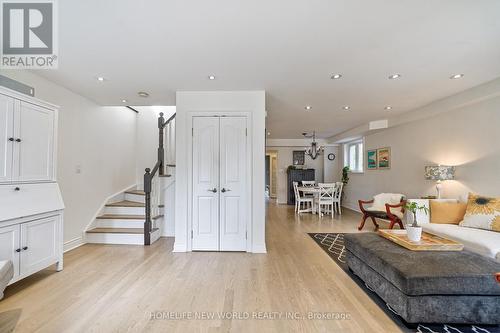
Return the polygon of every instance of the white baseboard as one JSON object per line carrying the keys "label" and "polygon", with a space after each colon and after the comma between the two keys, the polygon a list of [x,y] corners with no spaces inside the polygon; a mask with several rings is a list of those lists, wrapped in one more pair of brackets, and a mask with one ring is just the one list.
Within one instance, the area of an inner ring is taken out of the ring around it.
{"label": "white baseboard", "polygon": [[187,252],[187,244],[183,243],[184,244],[181,244],[176,241],[174,243],[173,251],[171,252],[176,253],[178,253]]}
{"label": "white baseboard", "polygon": [[343,202],[342,207],[356,212],[361,213],[361,212],[358,206],[354,206],[344,203]]}
{"label": "white baseboard", "polygon": [[267,252],[266,246],[264,245],[262,246],[253,246],[252,251],[252,253],[261,254],[266,254]]}
{"label": "white baseboard", "polygon": [[63,248],[63,253],[65,253],[72,250],[77,248],[85,244],[85,243],[82,236],[81,236],[65,242],[64,241]]}

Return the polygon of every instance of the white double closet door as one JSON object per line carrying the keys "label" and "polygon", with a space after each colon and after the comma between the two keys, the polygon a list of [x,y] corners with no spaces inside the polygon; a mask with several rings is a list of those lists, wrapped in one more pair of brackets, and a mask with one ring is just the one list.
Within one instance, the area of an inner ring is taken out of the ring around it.
{"label": "white double closet door", "polygon": [[192,216],[192,250],[205,251],[246,251],[247,221],[249,212],[248,177],[249,168],[248,164],[247,117],[218,116],[216,117],[193,117],[193,136],[192,177],[193,181]]}

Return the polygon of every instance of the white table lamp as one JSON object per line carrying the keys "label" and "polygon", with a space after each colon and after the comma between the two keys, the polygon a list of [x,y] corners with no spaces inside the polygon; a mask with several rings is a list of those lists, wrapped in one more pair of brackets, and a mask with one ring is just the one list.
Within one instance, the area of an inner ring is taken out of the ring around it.
{"label": "white table lamp", "polygon": [[453,180],[455,176],[455,166],[443,166],[440,165],[436,166],[425,166],[425,178],[428,180],[436,180],[437,197],[439,200],[441,196],[440,194],[442,186],[441,182],[445,180]]}

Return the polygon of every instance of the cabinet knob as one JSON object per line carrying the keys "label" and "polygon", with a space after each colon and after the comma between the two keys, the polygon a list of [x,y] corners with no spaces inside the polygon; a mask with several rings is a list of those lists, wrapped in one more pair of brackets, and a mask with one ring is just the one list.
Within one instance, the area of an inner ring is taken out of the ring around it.
{"label": "cabinet knob", "polygon": [[10,137],[12,138],[8,138],[8,142],[9,141],[13,142],[14,140],[14,138]]}
{"label": "cabinet knob", "polygon": [[15,187],[14,190],[16,191],[20,191],[20,187]]}
{"label": "cabinet knob", "polygon": [[18,138],[14,141],[19,142],[23,141],[19,138]]}
{"label": "cabinet knob", "polygon": [[21,249],[25,251],[29,248],[27,246],[26,246]]}
{"label": "cabinet knob", "polygon": [[21,249],[19,248],[14,251],[19,253],[20,251],[21,253]]}

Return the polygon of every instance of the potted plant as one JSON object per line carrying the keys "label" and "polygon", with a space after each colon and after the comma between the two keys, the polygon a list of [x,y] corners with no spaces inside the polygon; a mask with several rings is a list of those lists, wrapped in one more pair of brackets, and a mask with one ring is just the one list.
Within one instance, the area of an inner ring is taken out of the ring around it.
{"label": "potted plant", "polygon": [[342,170],[342,180],[343,185],[341,197],[341,205],[344,198],[344,194],[347,183],[348,185],[349,179],[349,174],[350,170],[349,166],[345,166]]}
{"label": "potted plant", "polygon": [[429,210],[426,206],[422,205],[420,206],[415,202],[407,202],[405,206],[406,209],[412,213],[413,217],[413,222],[410,226],[408,223],[406,227],[408,239],[411,241],[418,242],[421,240],[422,228],[420,225],[419,227],[416,216],[417,211],[422,211],[426,214],[427,214]]}

